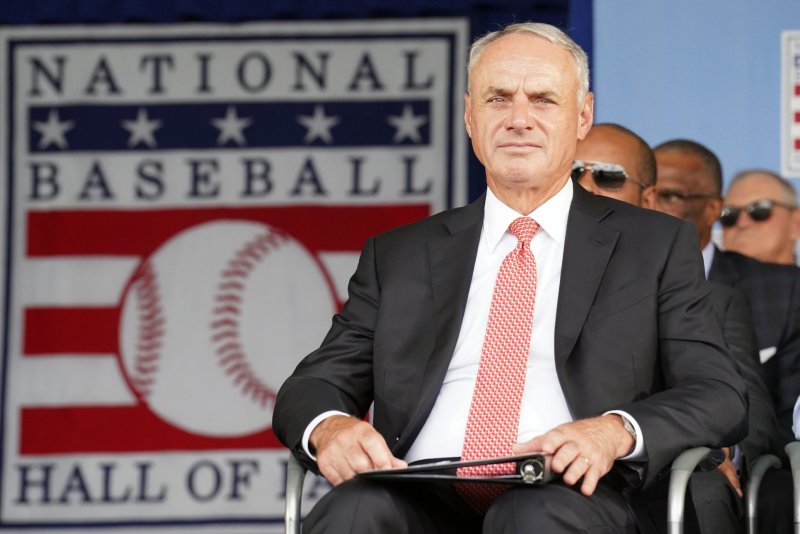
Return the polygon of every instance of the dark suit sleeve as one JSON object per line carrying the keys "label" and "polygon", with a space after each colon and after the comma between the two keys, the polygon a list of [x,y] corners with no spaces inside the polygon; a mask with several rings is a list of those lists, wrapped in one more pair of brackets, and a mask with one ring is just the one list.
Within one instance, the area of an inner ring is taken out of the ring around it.
{"label": "dark suit sleeve", "polygon": [[759,456],[772,448],[776,430],[776,420],[771,398],[765,384],[756,346],[749,305],[745,296],[740,291],[716,284],[712,284],[715,312],[722,325],[725,340],[738,365],[741,374],[745,381],[749,396],[748,433],[746,438],[739,443],[748,465],[752,464]]}
{"label": "dark suit sleeve", "polygon": [[370,239],[363,249],[357,269],[349,284],[349,299],[340,313],[334,316],[332,325],[320,348],[313,352],[303,360],[279,391],[273,415],[273,429],[279,440],[301,457],[305,456],[301,442],[303,433],[308,425],[315,417],[328,410],[337,410],[359,417],[364,417],[373,398],[373,365],[372,354],[374,330],[380,291],[375,268],[374,249],[374,240]]}
{"label": "dark suit sleeve", "polygon": [[792,420],[794,405],[800,393],[800,270],[792,266],[780,266],[786,267],[785,271],[789,273],[785,278],[789,287],[790,299],[789,317],[786,322],[786,329],[777,348],[777,353],[764,365],[776,376],[774,398],[778,428],[779,449],[782,450],[785,444],[795,439],[792,430]]}
{"label": "dark suit sleeve", "polygon": [[658,355],[663,382],[661,390],[632,403],[618,407],[634,416],[642,429],[648,461],[644,481],[645,486],[650,485],[680,452],[693,446],[731,446],[743,439],[747,430],[747,397],[745,385],[724,342],[720,326],[714,318],[709,285],[704,277],[696,232],[691,225],[682,223],[675,237],[658,281],[658,306],[657,311]]}

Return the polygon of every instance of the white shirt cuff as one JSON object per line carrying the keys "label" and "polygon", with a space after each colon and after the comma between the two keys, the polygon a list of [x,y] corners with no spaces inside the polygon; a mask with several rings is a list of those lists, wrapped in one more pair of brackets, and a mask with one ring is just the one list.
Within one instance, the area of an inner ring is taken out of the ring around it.
{"label": "white shirt cuff", "polygon": [[624,411],[620,410],[610,410],[612,411],[605,412],[604,415],[611,414],[617,414],[631,422],[636,432],[636,441],[633,451],[626,456],[620,458],[620,460],[637,461],[641,461],[646,458],[645,453],[643,436],[641,428],[636,420],[631,415]]}
{"label": "white shirt cuff", "polygon": [[322,413],[313,419],[306,428],[306,429],[302,437],[301,443],[304,451],[312,460],[316,461],[316,456],[310,452],[309,443],[310,436],[313,430],[324,420],[334,415],[340,415],[349,416],[349,414],[335,410],[331,410]]}
{"label": "white shirt cuff", "polygon": [[800,440],[800,397],[799,395],[794,408],[793,415],[793,431],[795,436],[797,440]]}

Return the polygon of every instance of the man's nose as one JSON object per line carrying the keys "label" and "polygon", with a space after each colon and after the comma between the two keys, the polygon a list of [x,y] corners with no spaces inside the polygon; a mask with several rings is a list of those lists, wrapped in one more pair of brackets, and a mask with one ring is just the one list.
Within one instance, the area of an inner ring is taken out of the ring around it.
{"label": "man's nose", "polygon": [[738,218],[737,218],[735,227],[740,228],[746,228],[754,225],[755,222],[745,210],[747,209],[741,208]]}
{"label": "man's nose", "polygon": [[531,116],[531,112],[529,102],[524,98],[514,98],[511,103],[510,113],[508,123],[508,128],[513,129],[527,129],[531,127],[533,121]]}

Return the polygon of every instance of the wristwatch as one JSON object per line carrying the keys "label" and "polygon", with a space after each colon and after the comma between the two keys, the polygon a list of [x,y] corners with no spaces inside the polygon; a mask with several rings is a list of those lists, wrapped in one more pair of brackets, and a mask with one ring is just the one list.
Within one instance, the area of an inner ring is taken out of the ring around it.
{"label": "wristwatch", "polygon": [[628,454],[629,454],[635,449],[637,440],[637,434],[635,428],[628,418],[620,414],[616,414],[619,415],[622,421],[624,429],[633,437],[634,443],[631,449]]}

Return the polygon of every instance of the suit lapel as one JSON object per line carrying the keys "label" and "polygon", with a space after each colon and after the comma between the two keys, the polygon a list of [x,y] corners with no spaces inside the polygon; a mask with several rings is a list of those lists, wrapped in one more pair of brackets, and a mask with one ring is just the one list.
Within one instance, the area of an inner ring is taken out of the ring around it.
{"label": "suit lapel", "polygon": [[453,354],[463,318],[472,277],[482,225],[485,196],[483,196],[471,204],[447,216],[443,222],[446,230],[445,235],[431,239],[428,244],[428,254],[430,269],[430,279],[434,310],[434,347],[422,377],[421,396],[407,427],[394,449],[404,452],[423,425],[434,404]]}
{"label": "suit lapel", "polygon": [[558,365],[563,364],[571,352],[582,329],[619,236],[619,232],[600,223],[613,209],[606,202],[602,201],[575,183],[573,200],[568,218],[555,327],[555,358]]}

